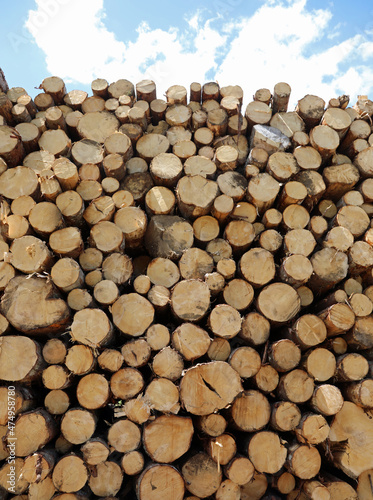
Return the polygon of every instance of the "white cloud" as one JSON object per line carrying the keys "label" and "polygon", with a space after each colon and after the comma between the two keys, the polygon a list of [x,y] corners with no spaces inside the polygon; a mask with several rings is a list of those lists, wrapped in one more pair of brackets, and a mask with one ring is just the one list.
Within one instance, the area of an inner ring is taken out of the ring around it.
{"label": "white cloud", "polygon": [[199,10],[187,19],[182,20],[180,27],[172,26],[167,30],[150,28],[146,23],[139,22],[136,41],[119,40],[105,25],[104,0],[36,0],[36,10],[30,10],[26,24],[36,43],[44,51],[48,71],[76,84],[89,84],[94,78],[103,77],[111,82],[121,78],[127,78],[135,83],[144,78],[151,78],[157,82],[159,98],[168,87],[177,83],[187,86],[194,81],[204,82],[212,75],[221,85],[236,84],[242,85],[247,101],[259,87],[272,88],[277,81],[287,81],[293,88],[293,103],[307,93],[321,95],[325,100],[343,93],[350,94],[354,99],[358,93],[368,93],[373,91],[373,74],[367,62],[373,55],[373,43],[366,40],[363,35],[357,35],[333,44],[333,40],[339,33],[341,25],[332,26],[332,12],[327,9],[310,10],[306,0],[268,0],[251,17],[232,19],[233,13],[240,11],[238,6],[227,17],[217,14],[214,18],[206,19],[206,10]]}

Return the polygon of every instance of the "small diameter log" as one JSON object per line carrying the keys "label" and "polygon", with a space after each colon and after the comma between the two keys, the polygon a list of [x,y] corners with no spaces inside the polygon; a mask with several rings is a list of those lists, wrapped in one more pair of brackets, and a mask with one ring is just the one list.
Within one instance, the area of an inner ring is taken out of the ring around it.
{"label": "small diameter log", "polygon": [[312,290],[319,292],[328,290],[344,279],[347,275],[348,269],[348,260],[346,255],[341,252],[337,252],[331,248],[326,248],[313,254],[310,260],[313,267],[314,274],[309,281],[309,285]]}
{"label": "small diameter log", "polygon": [[235,455],[237,450],[237,446],[235,440],[231,435],[227,434],[223,434],[215,438],[210,438],[207,442],[205,446],[208,455],[218,464],[218,468],[221,465],[226,465]]}
{"label": "small diameter log", "polygon": [[327,189],[324,195],[326,198],[335,201],[339,199],[345,194],[352,190],[352,189],[359,180],[360,176],[357,168],[350,164],[341,164],[334,166],[326,167],[323,172],[323,178],[327,187]]}
{"label": "small diameter log", "polygon": [[[207,415],[233,401],[234,397],[242,391],[242,387],[237,372],[226,363],[217,361],[211,363],[203,364],[190,368],[185,374],[181,381],[180,390],[180,398],[185,408],[191,413],[198,415]],[[194,390],[198,381],[202,379],[204,383],[204,387],[199,387],[198,391]]]}
{"label": "small diameter log", "polygon": [[349,346],[355,350],[362,350],[369,349],[373,347],[373,343],[372,326],[373,320],[372,316],[357,318],[355,323],[351,331],[346,334],[345,339]]}
{"label": "small diameter log", "polygon": [[123,455],[120,465],[124,472],[126,474],[130,476],[136,476],[142,472],[144,465],[145,460],[143,454],[136,450],[127,453]]}
{"label": "small diameter log", "polygon": [[296,110],[299,115],[304,121],[308,129],[308,130],[318,125],[324,113],[325,101],[319,97],[312,95],[307,95],[299,101]]}
{"label": "small diameter log", "polygon": [[51,277],[54,284],[62,291],[66,293],[70,291],[75,288],[81,288],[84,282],[84,274],[78,263],[74,259],[68,258],[62,258],[52,267],[51,272]]}
{"label": "small diameter log", "polygon": [[76,393],[79,404],[83,407],[89,410],[94,410],[103,407],[108,401],[110,395],[109,384],[105,378],[101,375],[96,373],[92,373],[81,378],[77,386],[77,391]]}
{"label": "small diameter log", "polygon": [[188,459],[184,464],[182,468],[182,474],[188,491],[199,498],[205,498],[211,495],[217,491],[220,485],[222,478],[222,472],[218,464],[205,453],[201,452]]}
{"label": "small diameter log", "polygon": [[284,251],[286,255],[302,255],[308,257],[313,251],[316,245],[316,241],[311,231],[304,229],[294,229],[287,232],[284,238]]}
{"label": "small diameter log", "polygon": [[[1,377],[3,380],[14,381],[28,381],[34,379],[40,375],[44,365],[40,345],[27,337],[19,336],[5,336],[0,339],[1,349],[0,357],[1,361]],[[14,356],[17,356],[18,363],[14,365]]]}
{"label": "small diameter log", "polygon": [[69,373],[63,366],[57,365],[51,365],[43,370],[42,377],[43,385],[48,389],[53,390],[60,389],[64,389],[71,385],[71,381],[69,377]]}
{"label": "small diameter log", "polygon": [[54,253],[62,257],[66,257],[77,258],[81,253],[83,249],[83,242],[81,234],[79,229],[75,227],[68,227],[63,229],[55,231],[51,235],[49,239],[49,244]]}
{"label": "small diameter log", "polygon": [[337,414],[341,410],[344,401],[342,395],[340,391],[336,386],[328,384],[324,384],[315,388],[313,395],[311,399],[310,404],[312,408],[315,412],[319,413],[325,416],[331,416]]}
{"label": "small diameter log", "polygon": [[229,364],[239,373],[242,378],[249,378],[255,376],[258,372],[261,366],[261,360],[259,355],[253,348],[246,346],[233,350],[229,357]]}
{"label": "small diameter log", "polygon": [[268,340],[270,332],[270,324],[268,320],[262,315],[256,312],[249,312],[244,318],[242,322],[242,327],[239,333],[239,337],[244,339],[250,345],[255,346],[263,344]]}
{"label": "small diameter log", "polygon": [[277,402],[272,406],[271,417],[270,423],[273,428],[278,431],[285,432],[293,431],[298,425],[301,419],[301,412],[297,405],[293,403],[289,402],[281,401],[282,402]]}
{"label": "small diameter log", "polygon": [[303,370],[295,369],[282,376],[279,383],[278,390],[279,397],[284,400],[296,403],[302,403],[310,399],[313,393],[314,385],[313,379]]}
{"label": "small diameter log", "polygon": [[248,192],[247,196],[248,200],[256,206],[259,214],[263,214],[267,209],[271,208],[279,192],[280,187],[279,183],[268,174],[266,173],[261,173],[251,179],[248,185]]}
{"label": "small diameter log", "polygon": [[144,385],[144,381],[142,376],[140,372],[136,369],[132,368],[122,368],[113,374],[110,380],[110,389],[114,396],[118,399],[128,399],[132,398],[138,394],[142,389]]}
{"label": "small diameter log", "polygon": [[328,380],[335,375],[336,367],[336,361],[334,356],[332,352],[327,349],[321,347],[319,348],[313,349],[306,353],[306,354],[302,360],[302,365],[306,370],[309,375],[313,377],[316,381],[320,381],[322,382]]}
{"label": "small diameter log", "polygon": [[92,413],[83,409],[77,408],[75,409],[71,409],[66,412],[62,418],[61,423],[61,431],[63,435],[70,443],[77,444],[82,444],[92,437],[96,427],[97,419]]}
{"label": "small diameter log", "polygon": [[96,347],[102,345],[104,345],[109,342],[112,336],[112,325],[105,313],[99,309],[85,309],[75,313],[72,325],[71,326],[71,335],[72,339],[90,347]]}
{"label": "small diameter log", "polygon": [[229,412],[235,428],[242,431],[249,432],[257,431],[262,429],[269,423],[271,411],[269,403],[266,397],[258,391],[251,390],[244,392],[235,399]]}
{"label": "small diameter log", "polygon": [[154,309],[149,301],[138,294],[132,292],[131,294],[123,295],[112,305],[112,310],[113,322],[122,333],[128,335],[137,337],[143,334],[153,321],[154,315]]}
{"label": "small diameter log", "polygon": [[217,413],[212,414],[203,416],[197,418],[196,422],[197,428],[207,435],[212,437],[216,437],[221,436],[224,432],[227,426],[227,422],[223,416]]}
{"label": "small diameter log", "polygon": [[328,108],[325,112],[321,121],[321,125],[327,125],[331,128],[336,131],[340,138],[341,141],[348,131],[352,121],[351,118],[345,110],[338,108]]}
{"label": "small diameter log", "polygon": [[350,353],[337,357],[336,381],[342,381],[353,382],[361,380],[368,374],[369,368],[369,364],[365,357],[360,354],[356,353]]}
{"label": "small diameter log", "polygon": [[283,466],[286,459],[287,451],[285,447],[277,434],[269,431],[262,431],[254,434],[249,443],[248,448],[248,456],[257,471],[260,472],[271,474],[277,473]]}
{"label": "small diameter log", "polygon": [[289,100],[291,91],[290,85],[284,82],[280,82],[275,85],[272,100],[272,110],[273,114],[280,112],[286,112],[287,110]]}
{"label": "small diameter log", "polygon": [[185,486],[183,478],[176,468],[170,465],[152,464],[144,470],[137,480],[136,489],[136,495],[139,500],[161,500],[165,498],[171,498],[175,500],[181,500],[184,498]]}
{"label": "small diameter log", "polygon": [[289,371],[293,369],[299,364],[301,357],[301,353],[299,347],[295,343],[290,340],[286,339],[281,339],[270,346],[268,353],[268,358],[270,363],[277,371],[281,372],[285,372]]}
{"label": "small diameter log", "polygon": [[313,272],[313,268],[311,262],[303,255],[291,255],[284,260],[279,270],[279,275],[284,283],[288,283],[292,285],[296,288],[308,282]]}
{"label": "small diameter log", "polygon": [[171,463],[181,457],[189,449],[194,430],[191,418],[187,417],[180,417],[173,415],[164,415],[157,418],[151,422],[145,425],[142,437],[145,449],[152,460],[162,463]]}
{"label": "small diameter log", "polygon": [[75,455],[71,454],[63,457],[58,461],[53,471],[52,478],[55,487],[61,492],[70,493],[79,491],[86,483],[88,479],[88,471],[86,466],[82,459]]}
{"label": "small diameter log", "polygon": [[328,337],[334,336],[348,331],[353,327],[355,320],[355,316],[353,312],[350,307],[346,304],[342,303],[338,303],[333,305],[324,311],[323,311],[317,315],[324,321],[327,331]]}
{"label": "small diameter log", "polygon": [[257,300],[257,307],[264,316],[272,322],[276,324],[286,323],[298,313],[300,308],[300,298],[296,291],[290,286],[283,283],[273,283],[264,288],[260,293]]}
{"label": "small diameter log", "polygon": [[[33,393],[25,387],[20,387],[18,386],[13,389],[9,389],[9,397],[12,396],[14,404],[12,404],[12,412],[14,412],[14,417],[20,413],[30,410],[34,406],[35,402]],[[2,405],[0,413],[0,426],[7,426],[8,420],[8,407],[7,403],[8,399],[8,388],[4,386],[0,388],[0,397]],[[5,433],[7,429],[6,427]]]}
{"label": "small diameter log", "polygon": [[211,344],[211,340],[206,331],[199,327],[190,323],[184,323],[175,329],[172,335],[172,346],[188,361],[192,361],[206,354]]}
{"label": "small diameter log", "polygon": [[[41,278],[32,278],[28,279],[22,275],[13,279],[6,288],[1,303],[1,311],[12,325],[19,330],[29,334],[35,334],[47,332],[60,332],[64,330],[70,318],[70,314],[66,304],[51,283]],[[35,309],[34,305],[36,299],[40,307]],[[32,301],[31,298],[30,291],[32,291]]]}
{"label": "small diameter log", "polygon": [[[6,461],[0,470],[0,484],[4,492],[4,498],[8,493],[14,493],[13,498],[16,498],[15,495],[20,495],[28,490],[29,483],[24,479],[23,474],[24,460],[21,458],[14,458],[13,464]],[[21,496],[22,500],[23,500],[24,496]],[[14,481],[14,485],[12,484]]]}
{"label": "small diameter log", "polygon": [[180,408],[179,399],[179,391],[176,385],[171,380],[164,378],[156,378],[147,386],[144,397],[144,401],[153,409],[165,413],[170,413],[177,414]]}
{"label": "small diameter log", "polygon": [[65,391],[57,389],[58,390],[51,390],[46,396],[44,400],[44,405],[48,412],[53,415],[61,415],[66,412],[70,405],[70,400],[68,395]]}
{"label": "small diameter log", "polygon": [[330,429],[328,424],[326,420],[323,416],[319,414],[309,413],[305,413],[302,417],[300,422],[298,426],[295,430],[296,437],[298,442],[311,445],[316,445],[324,442],[328,437]]}
{"label": "small diameter log", "polygon": [[311,479],[317,475],[321,466],[321,458],[317,448],[310,446],[295,444],[290,447],[286,463],[286,466],[293,475],[301,479]]}
{"label": "small diameter log", "polygon": [[[12,255],[12,264],[14,268],[24,273],[28,273],[49,271],[54,261],[51,253],[46,244],[41,240],[33,236],[23,236],[14,240],[10,248]],[[5,267],[2,268],[5,275]]]}
{"label": "small diameter log", "polygon": [[85,463],[89,465],[97,465],[106,461],[110,451],[107,443],[100,438],[93,438],[86,441],[81,448],[81,452],[82,452]]}
{"label": "small diameter log", "polygon": [[165,186],[171,188],[175,186],[182,174],[183,167],[181,162],[178,157],[171,153],[161,153],[152,159],[150,166],[150,172],[155,183],[159,186]]}
{"label": "small diameter log", "polygon": [[254,385],[264,394],[269,394],[273,392],[276,388],[278,384],[279,380],[279,375],[277,371],[273,367],[269,365],[262,365],[259,370],[253,378]]}

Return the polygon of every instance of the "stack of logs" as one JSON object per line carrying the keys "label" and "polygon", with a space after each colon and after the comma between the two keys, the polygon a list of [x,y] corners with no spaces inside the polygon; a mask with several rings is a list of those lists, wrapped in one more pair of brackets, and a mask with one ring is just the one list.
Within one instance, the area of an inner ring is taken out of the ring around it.
{"label": "stack of logs", "polygon": [[219,87],[215,82],[191,84],[189,103],[184,86],[170,86],[164,99],[157,99],[155,82],[147,79],[135,85],[123,79],[111,84],[102,79],[92,81],[92,97],[80,90],[67,91],[60,77],[47,77],[40,86],[41,92],[33,100],[23,88],[14,87],[0,94],[0,292],[0,402],[0,498],[80,500],[95,498],[153,500],[225,500],[286,499],[340,500],[373,498],[373,233],[373,136],[371,126],[373,103],[364,95],[350,108],[348,95],[325,101],[311,94],[299,100],[295,111],[287,111],[291,87],[284,82],[258,91],[242,113],[243,90],[238,86]]}

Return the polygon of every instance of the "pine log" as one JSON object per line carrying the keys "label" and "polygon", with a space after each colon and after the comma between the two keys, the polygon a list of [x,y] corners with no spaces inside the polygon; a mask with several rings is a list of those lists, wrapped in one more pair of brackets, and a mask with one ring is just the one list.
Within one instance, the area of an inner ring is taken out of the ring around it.
{"label": "pine log", "polygon": [[[356,478],[363,472],[368,469],[372,468],[372,459],[369,444],[373,430],[373,426],[368,416],[363,409],[350,402],[345,402],[340,412],[335,416],[330,429],[329,439],[333,455],[333,463],[350,477]],[[364,434],[365,437],[363,441],[358,436]],[[349,422],[355,422],[352,427]]]}
{"label": "pine log", "polygon": [[[139,500],[161,500],[165,498],[169,498],[175,500],[180,500],[184,499],[185,485],[183,478],[176,468],[169,465],[155,464],[151,464],[144,470],[137,480],[136,489],[136,495]],[[185,474],[189,475],[186,469],[183,475]]]}
{"label": "pine log", "polygon": [[319,97],[312,95],[307,95],[299,101],[296,110],[297,112],[303,119],[308,129],[310,129],[318,125],[324,113],[325,101]]}
{"label": "pine log", "polygon": [[53,471],[52,478],[54,484],[57,489],[62,492],[69,493],[76,492],[83,488],[88,479],[88,471],[86,466],[81,458],[73,454],[71,454],[63,457],[58,461]]}
{"label": "pine log", "polygon": [[253,436],[250,440],[248,447],[248,455],[256,470],[264,473],[273,474],[279,471],[285,463],[287,453],[286,449],[280,440],[279,436],[275,433],[267,431],[262,431],[253,435]]}

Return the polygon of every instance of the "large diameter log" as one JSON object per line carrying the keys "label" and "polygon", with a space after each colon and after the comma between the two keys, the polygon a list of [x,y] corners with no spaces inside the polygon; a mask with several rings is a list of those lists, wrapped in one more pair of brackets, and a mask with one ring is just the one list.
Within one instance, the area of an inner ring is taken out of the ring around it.
{"label": "large diameter log", "polygon": [[242,392],[242,386],[238,373],[225,362],[216,361],[211,363],[201,364],[191,368],[187,371],[182,379],[180,386],[180,398],[186,410],[195,415],[207,415],[230,404],[239,393]]}
{"label": "large diameter log", "polygon": [[[333,455],[333,463],[350,477],[356,479],[362,472],[373,467],[373,457],[371,451],[371,444],[373,437],[373,424],[371,418],[365,413],[363,409],[357,406],[353,403],[346,401],[340,412],[337,413],[332,423],[329,436],[331,448]],[[360,438],[364,435],[364,439]]]}
{"label": "large diameter log", "polygon": [[[1,300],[0,310],[12,325],[18,330],[32,335],[46,333],[57,333],[63,331],[70,320],[70,311],[65,302],[51,283],[44,279],[33,277],[28,279],[23,276],[19,276],[10,281]],[[38,303],[38,307],[34,306]]]}
{"label": "large diameter log", "polygon": [[41,352],[40,344],[26,337],[18,335],[19,336],[4,336],[0,338],[0,378],[3,380],[16,382],[21,381],[28,382],[40,376],[45,364]]}

